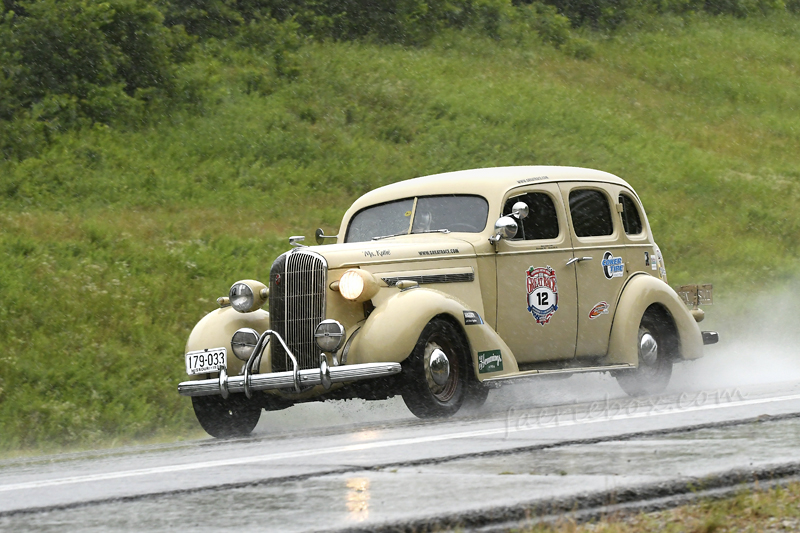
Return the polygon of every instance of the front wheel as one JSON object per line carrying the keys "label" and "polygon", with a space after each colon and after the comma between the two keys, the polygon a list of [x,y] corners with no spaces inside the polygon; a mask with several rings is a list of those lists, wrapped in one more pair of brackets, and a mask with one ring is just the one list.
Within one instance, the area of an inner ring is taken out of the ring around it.
{"label": "front wheel", "polygon": [[404,383],[402,397],[409,410],[419,418],[439,418],[451,416],[457,412],[464,401],[468,375],[468,349],[458,329],[448,321],[436,318],[429,322],[423,330],[410,356],[402,363]]}
{"label": "front wheel", "polygon": [[664,324],[658,321],[651,314],[645,314],[639,326],[638,343],[638,368],[621,372],[615,376],[622,389],[630,396],[640,396],[661,393],[667,386],[671,377],[673,364],[668,347],[669,336]]}
{"label": "front wheel", "polygon": [[233,394],[225,400],[220,395],[192,397],[193,408],[197,419],[203,429],[211,436],[217,438],[226,438],[248,436],[258,424],[262,409],[258,403],[249,400],[242,394]]}

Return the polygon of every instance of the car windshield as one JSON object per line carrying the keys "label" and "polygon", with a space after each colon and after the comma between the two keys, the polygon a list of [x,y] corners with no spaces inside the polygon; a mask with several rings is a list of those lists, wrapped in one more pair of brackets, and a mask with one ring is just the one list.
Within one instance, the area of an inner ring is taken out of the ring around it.
{"label": "car windshield", "polygon": [[361,242],[402,235],[437,232],[445,233],[458,232],[479,233],[485,228],[488,215],[488,202],[482,197],[470,195],[441,195],[402,199],[368,207],[360,211],[351,219],[344,242]]}

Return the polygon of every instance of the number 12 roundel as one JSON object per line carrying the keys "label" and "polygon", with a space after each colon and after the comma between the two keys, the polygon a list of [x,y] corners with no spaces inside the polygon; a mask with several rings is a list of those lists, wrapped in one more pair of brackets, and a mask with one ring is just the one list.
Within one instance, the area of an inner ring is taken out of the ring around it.
{"label": "number 12 roundel", "polygon": [[526,271],[527,305],[527,309],[533,316],[537,322],[543,326],[548,323],[558,308],[558,293],[556,273],[550,266],[542,267],[531,267]]}

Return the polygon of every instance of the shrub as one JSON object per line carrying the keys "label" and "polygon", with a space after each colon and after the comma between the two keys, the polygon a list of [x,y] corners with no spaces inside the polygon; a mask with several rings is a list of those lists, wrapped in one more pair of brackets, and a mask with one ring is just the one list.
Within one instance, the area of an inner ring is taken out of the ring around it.
{"label": "shrub", "polygon": [[578,59],[588,59],[594,56],[595,52],[594,45],[586,39],[574,36],[571,28],[571,24],[568,18],[558,13],[555,7],[537,2],[527,5],[520,5],[512,23],[516,33],[527,33],[534,32],[539,35],[542,41],[562,50],[567,54]]}
{"label": "shrub", "polygon": [[511,6],[509,0],[398,0],[391,2],[374,2],[362,0],[244,0],[236,4],[241,16],[246,21],[266,16],[282,22],[292,19],[297,22],[302,32],[317,39],[354,40],[364,38],[383,43],[422,44],[434,36],[438,30],[445,27],[460,28],[473,27],[496,38]]}
{"label": "shrub", "polygon": [[[20,123],[2,128],[14,130],[16,136],[27,132],[39,139],[13,139],[9,133],[0,136],[0,148],[7,158],[22,146],[33,147],[48,138],[48,132],[77,127],[87,123],[139,118],[146,101],[154,97],[154,91],[169,93],[173,85],[174,62],[186,59],[189,42],[180,28],[172,32],[162,24],[163,18],[159,11],[145,0],[114,0],[110,2],[83,0],[64,2],[57,0],[29,0],[6,5],[0,19],[0,120]],[[45,123],[42,128],[30,121]]]}
{"label": "shrub", "polygon": [[[293,79],[299,75],[299,62],[297,53],[302,43],[299,33],[299,26],[293,19],[289,19],[284,22],[279,22],[272,18],[258,15],[242,26],[236,40],[241,48],[254,48],[262,52],[270,52],[274,61],[275,72],[278,76]],[[261,85],[261,80],[255,80],[257,84]],[[263,92],[260,88],[258,92]]]}
{"label": "shrub", "polygon": [[[741,17],[759,14],[765,14],[786,9],[783,0],[657,0],[653,1],[643,0],[541,0],[545,3],[554,6],[559,13],[569,18],[574,27],[588,26],[597,29],[614,29],[623,24],[655,14],[673,13],[681,15],[694,12],[703,11],[716,15],[726,14]],[[515,0],[516,4],[529,4],[532,0]],[[800,2],[800,0],[789,0],[793,2]]]}
{"label": "shrub", "polygon": [[518,8],[519,20],[518,24],[521,23],[524,28],[534,31],[539,34],[543,41],[554,46],[559,47],[567,43],[571,39],[570,22],[568,18],[558,13],[555,7],[537,2],[529,5],[523,5]]}
{"label": "shrub", "polygon": [[463,28],[471,26],[479,29],[484,33],[495,38],[499,36],[501,25],[510,14],[512,4],[504,0],[448,0],[436,5],[435,15],[446,27]]}
{"label": "shrub", "polygon": [[565,52],[576,59],[585,60],[591,59],[596,54],[596,49],[593,43],[586,39],[579,37],[574,37],[568,41],[564,47]]}
{"label": "shrub", "polygon": [[165,24],[170,27],[179,26],[184,28],[189,34],[205,38],[214,37],[221,38],[228,37],[234,34],[238,26],[244,22],[243,16],[237,9],[235,0],[157,0],[157,6],[165,16]]}
{"label": "shrub", "polygon": [[785,9],[785,5],[782,0],[707,0],[704,5],[704,9],[711,14],[727,14],[742,18],[752,15],[759,14],[766,14],[773,11],[780,11]]}
{"label": "shrub", "polygon": [[574,27],[584,26],[601,27],[615,27],[625,20],[628,11],[635,0],[545,0],[545,3],[553,6],[563,15],[569,18]]}

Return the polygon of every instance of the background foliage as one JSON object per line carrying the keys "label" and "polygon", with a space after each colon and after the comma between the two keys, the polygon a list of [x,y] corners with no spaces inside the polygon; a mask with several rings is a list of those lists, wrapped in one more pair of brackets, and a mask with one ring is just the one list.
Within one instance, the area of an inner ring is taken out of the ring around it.
{"label": "background foliage", "polygon": [[512,3],[499,0],[402,1],[397,3],[231,0],[196,2],[4,0],[0,28],[0,337],[6,342],[0,360],[0,450],[92,445],[122,439],[183,435],[197,430],[188,402],[176,396],[175,384],[183,378],[182,346],[192,326],[237,279],[266,277],[272,259],[287,248],[286,235],[336,229],[343,210],[360,194],[386,183],[441,171],[514,164],[560,164],[600,168],[627,178],[642,196],[673,283],[714,281],[719,300],[796,277],[800,228],[800,125],[797,120],[800,24],[794,4],[671,2]]}

